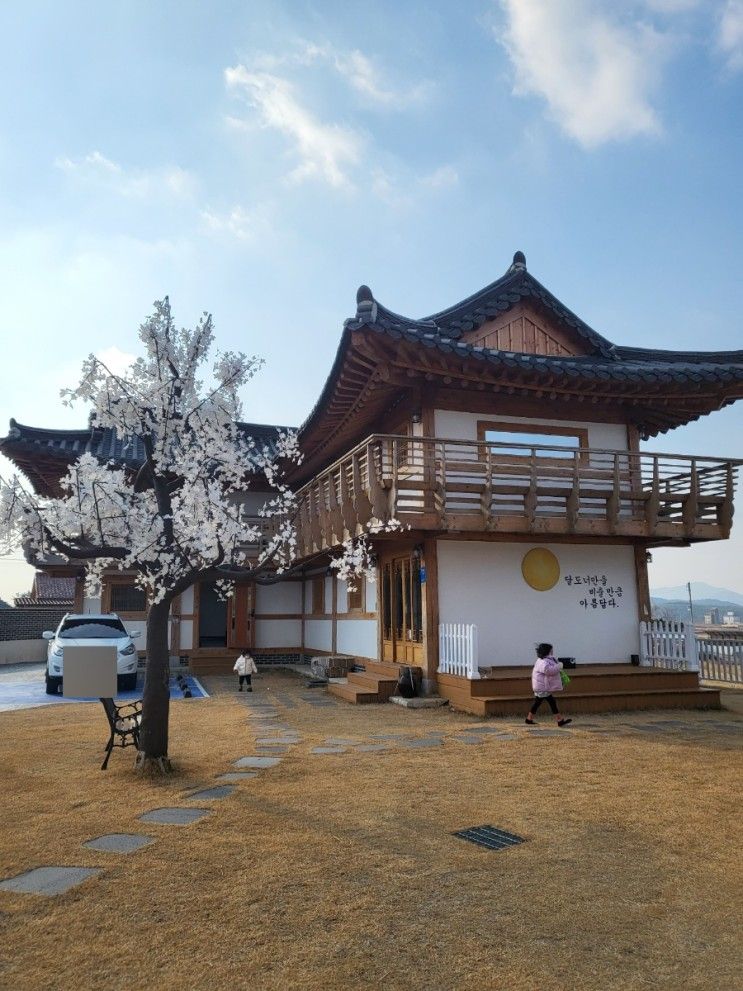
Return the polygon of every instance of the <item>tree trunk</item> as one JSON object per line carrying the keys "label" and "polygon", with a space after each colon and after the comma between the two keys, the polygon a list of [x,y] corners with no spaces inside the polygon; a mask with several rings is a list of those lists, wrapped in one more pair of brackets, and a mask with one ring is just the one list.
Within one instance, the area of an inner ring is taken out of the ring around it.
{"label": "tree trunk", "polygon": [[136,763],[137,770],[160,774],[168,773],[172,770],[168,756],[169,691],[169,660],[168,629],[171,600],[169,598],[150,606],[147,619],[146,664],[143,697],[143,709],[139,751]]}

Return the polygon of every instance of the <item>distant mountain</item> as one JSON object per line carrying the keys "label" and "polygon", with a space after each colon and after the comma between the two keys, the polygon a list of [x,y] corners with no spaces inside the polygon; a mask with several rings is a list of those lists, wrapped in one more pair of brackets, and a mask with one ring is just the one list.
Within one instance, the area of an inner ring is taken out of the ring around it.
{"label": "distant mountain", "polygon": [[[739,606],[743,605],[743,594],[734,591],[726,588],[716,587],[703,582],[691,582],[692,600],[696,605],[697,600],[723,600],[729,603],[734,603]],[[668,600],[678,600],[685,599],[688,603],[688,591],[686,585],[651,589],[651,596]]]}
{"label": "distant mountain", "polygon": [[4,600],[0,599],[0,609],[7,609],[12,608],[9,604],[4,601]]}
{"label": "distant mountain", "polygon": [[[688,597],[681,599],[664,599],[652,595],[651,600],[653,618],[665,618],[684,621],[689,620],[689,606]],[[743,616],[743,607],[738,603],[727,600],[710,598],[711,599],[694,599],[694,623],[704,623],[704,614],[710,612],[714,608],[718,608],[722,617],[726,612],[731,611],[739,616]]]}

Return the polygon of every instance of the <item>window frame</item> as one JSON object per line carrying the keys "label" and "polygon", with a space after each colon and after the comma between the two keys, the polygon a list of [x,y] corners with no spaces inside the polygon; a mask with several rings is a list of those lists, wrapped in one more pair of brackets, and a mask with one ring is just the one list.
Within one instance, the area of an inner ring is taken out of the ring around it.
{"label": "window frame", "polygon": [[[535,423],[477,420],[477,441],[484,446],[480,454],[485,455],[489,443],[501,443],[485,436],[487,432],[534,435],[538,434],[559,437],[569,437],[578,439],[578,446],[572,450],[578,452],[578,464],[587,464],[589,459],[588,449],[589,445],[588,427],[559,426]],[[539,464],[565,466],[574,462],[575,457],[554,457],[537,455],[534,460]],[[532,459],[530,454],[508,454],[507,457],[517,462],[531,463]],[[532,446],[539,450],[539,445],[524,445]],[[495,453],[500,449],[494,448]]]}
{"label": "window frame", "polygon": [[[366,608],[366,582],[364,576],[357,576],[356,580],[357,588],[355,592],[351,592],[346,585],[346,613],[353,614],[364,613]],[[358,605],[351,606],[351,595],[358,596]]]}
{"label": "window frame", "polygon": [[145,600],[144,609],[138,610],[117,610],[113,608],[113,591],[114,587],[119,588],[123,586],[136,586],[136,581],[134,576],[116,576],[111,578],[104,578],[104,583],[101,606],[104,613],[108,613],[115,612],[120,618],[130,620],[146,620],[149,606],[149,600],[145,592]]}

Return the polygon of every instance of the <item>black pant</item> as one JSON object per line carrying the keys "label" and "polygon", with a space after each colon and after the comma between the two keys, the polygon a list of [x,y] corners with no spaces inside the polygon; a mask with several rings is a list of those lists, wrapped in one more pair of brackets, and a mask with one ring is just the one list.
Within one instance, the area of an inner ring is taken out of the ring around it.
{"label": "black pant", "polygon": [[239,686],[242,687],[244,680],[248,687],[252,686],[251,685],[251,674],[246,675],[239,675]]}
{"label": "black pant", "polygon": [[558,708],[557,703],[553,695],[551,694],[545,697],[535,697],[534,702],[531,707],[530,711],[532,715],[536,714],[542,703],[547,702],[553,714],[558,715]]}

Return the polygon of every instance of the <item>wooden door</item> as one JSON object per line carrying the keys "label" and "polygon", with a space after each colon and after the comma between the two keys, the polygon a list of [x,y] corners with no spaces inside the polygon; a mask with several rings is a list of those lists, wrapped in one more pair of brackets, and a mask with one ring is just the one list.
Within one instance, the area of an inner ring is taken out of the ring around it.
{"label": "wooden door", "polygon": [[411,554],[392,558],[382,565],[382,624],[383,660],[402,664],[423,665],[422,591],[419,559]]}
{"label": "wooden door", "polygon": [[227,630],[228,636],[227,641],[228,647],[238,649],[254,647],[254,637],[255,587],[254,583],[248,584],[239,584],[235,586],[234,593],[228,601],[227,614]]}

